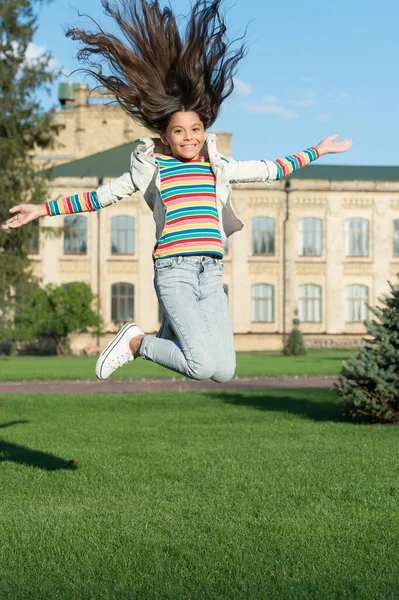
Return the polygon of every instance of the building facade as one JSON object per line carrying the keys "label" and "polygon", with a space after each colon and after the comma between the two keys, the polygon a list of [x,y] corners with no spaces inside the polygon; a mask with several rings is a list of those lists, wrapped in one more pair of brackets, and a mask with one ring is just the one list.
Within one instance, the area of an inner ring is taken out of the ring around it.
{"label": "building facade", "polygon": [[[380,296],[389,290],[388,281],[396,281],[399,270],[399,170],[395,167],[350,167],[311,165],[284,181],[271,184],[242,184],[233,186],[233,201],[237,213],[244,224],[244,229],[230,237],[226,248],[224,282],[232,316],[237,350],[281,349],[297,309],[306,343],[312,347],[351,346],[360,344],[366,330],[363,322],[368,316],[367,304],[376,305]],[[88,282],[98,296],[107,335],[99,341],[84,335],[74,338],[73,347],[77,352],[92,344],[104,346],[123,321],[135,319],[146,333],[155,333],[159,328],[161,316],[153,286],[153,268],[151,255],[155,240],[155,230],[151,212],[140,194],[136,193],[114,205],[96,213],[42,219],[41,226],[60,228],[60,236],[41,235],[31,254],[37,276],[45,283]],[[72,102],[58,114],[63,119],[67,109],[69,125],[65,127],[62,142],[68,149],[68,160],[61,161],[59,151],[55,158],[56,167],[49,191],[49,199],[98,188],[101,169],[118,176],[128,169],[130,154],[126,142],[150,133],[129,124],[129,140],[123,137],[127,124],[120,108],[90,103],[87,90],[79,85],[79,119]],[[230,156],[231,133],[217,132],[219,151]],[[79,150],[72,140],[78,126],[90,133],[82,139]],[[105,119],[110,135],[96,134],[95,122],[101,131]],[[121,158],[126,153],[125,165]]]}

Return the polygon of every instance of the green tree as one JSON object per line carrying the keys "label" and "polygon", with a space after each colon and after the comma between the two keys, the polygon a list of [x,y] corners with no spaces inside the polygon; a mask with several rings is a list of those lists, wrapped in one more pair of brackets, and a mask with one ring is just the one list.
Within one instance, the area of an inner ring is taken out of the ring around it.
{"label": "green tree", "polygon": [[347,414],[367,421],[385,423],[399,423],[399,284],[393,285],[389,283],[391,291],[390,295],[385,295],[379,299],[381,307],[369,307],[376,319],[366,321],[367,332],[370,337],[365,339],[366,344],[360,351],[356,357],[344,362],[341,372],[339,385],[335,386],[341,399],[344,403],[344,409]]}
{"label": "green tree", "polygon": [[51,337],[54,341],[59,354],[65,354],[69,352],[69,336],[73,333],[80,333],[92,329],[95,334],[100,333],[101,322],[96,305],[96,300],[90,286],[82,282],[74,282],[57,286],[50,284],[43,288],[38,287],[33,291],[29,303],[16,316],[16,326],[22,338],[28,340],[43,336]]}
{"label": "green tree", "polygon": [[[34,8],[46,0],[3,0],[0,4],[0,163],[1,167],[0,188],[0,225],[9,217],[9,210],[12,206],[27,202],[35,203],[45,201],[46,177],[35,174],[35,167],[32,157],[36,150],[52,146],[58,129],[54,122],[54,111],[43,112],[38,95],[54,81],[55,76],[50,67],[51,56],[47,53],[38,58],[32,59],[27,58],[27,51],[37,28],[37,17]],[[30,224],[24,227],[7,232],[0,229],[0,320],[2,324],[0,335],[4,339],[13,340],[17,335],[13,316],[25,297],[24,290],[27,284],[32,278],[27,252],[34,225]]]}
{"label": "green tree", "polygon": [[292,322],[294,327],[288,337],[287,342],[283,350],[283,354],[287,356],[294,355],[303,355],[308,354],[304,342],[303,335],[299,329],[300,321],[298,318],[298,310],[295,310],[295,317]]}

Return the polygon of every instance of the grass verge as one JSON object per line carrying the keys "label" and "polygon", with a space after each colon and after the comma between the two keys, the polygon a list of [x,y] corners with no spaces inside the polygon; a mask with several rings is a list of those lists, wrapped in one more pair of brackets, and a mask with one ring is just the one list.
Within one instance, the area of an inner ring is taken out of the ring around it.
{"label": "grass verge", "polygon": [[[398,428],[355,424],[344,419],[333,392],[323,390],[269,391],[84,396],[78,395],[0,397],[1,420],[0,429],[1,482],[0,513],[0,597],[4,600],[155,600],[159,599],[278,600],[356,600],[397,599],[399,594],[399,515]],[[67,469],[69,459],[79,459],[80,469]]]}
{"label": "grass verge", "polygon": [[[295,375],[306,375],[313,376],[338,374],[342,365],[342,361],[353,355],[355,351],[351,350],[320,350],[309,352],[307,356],[291,357],[286,357],[276,352],[237,353],[237,369],[236,374],[241,377]],[[97,358],[87,357],[0,357],[0,380],[5,381],[21,380],[92,379],[96,377],[94,371]],[[170,378],[180,376],[173,372],[149,361],[137,360],[134,364],[130,364],[117,371],[112,377],[119,378]]]}

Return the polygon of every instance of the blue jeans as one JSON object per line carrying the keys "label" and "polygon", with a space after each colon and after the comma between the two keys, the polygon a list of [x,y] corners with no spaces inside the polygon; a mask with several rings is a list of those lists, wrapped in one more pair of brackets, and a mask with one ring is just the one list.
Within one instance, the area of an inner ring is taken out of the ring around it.
{"label": "blue jeans", "polygon": [[190,378],[199,380],[210,379],[220,382],[226,382],[233,378],[236,365],[232,324],[226,295],[223,288],[222,277],[224,266],[220,260],[205,256],[177,256],[157,259],[154,264],[155,272],[154,283],[159,302],[165,318],[175,334],[177,340],[163,339],[169,327],[162,326],[158,336],[145,336],[140,347],[140,355],[145,359],[153,361]]}

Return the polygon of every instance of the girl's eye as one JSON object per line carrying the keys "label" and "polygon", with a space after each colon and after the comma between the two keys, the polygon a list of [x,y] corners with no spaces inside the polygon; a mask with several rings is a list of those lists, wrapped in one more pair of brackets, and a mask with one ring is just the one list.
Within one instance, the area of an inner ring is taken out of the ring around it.
{"label": "girl's eye", "polygon": [[[174,130],[174,133],[177,134],[181,133],[181,130]],[[192,130],[194,131],[199,131],[200,129],[201,128],[197,127]]]}

